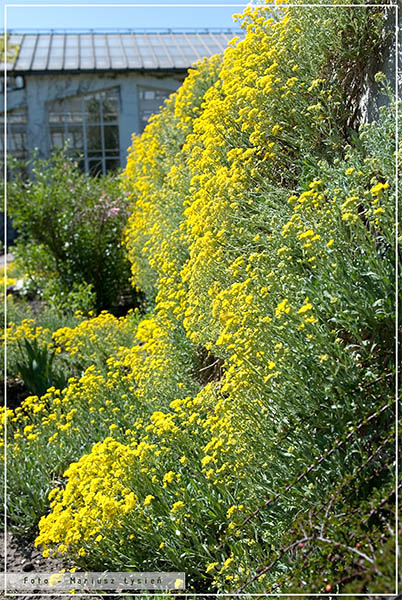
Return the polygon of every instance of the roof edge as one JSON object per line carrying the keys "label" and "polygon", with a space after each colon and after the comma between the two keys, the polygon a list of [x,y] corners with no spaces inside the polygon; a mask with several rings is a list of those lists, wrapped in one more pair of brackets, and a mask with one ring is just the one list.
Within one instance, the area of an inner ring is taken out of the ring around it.
{"label": "roof edge", "polygon": [[244,34],[243,30],[237,27],[195,27],[155,28],[152,27],[148,28],[13,28],[7,29],[7,34],[28,34],[32,35],[49,34],[122,34],[126,33],[143,34],[165,34],[202,33],[217,33]]}

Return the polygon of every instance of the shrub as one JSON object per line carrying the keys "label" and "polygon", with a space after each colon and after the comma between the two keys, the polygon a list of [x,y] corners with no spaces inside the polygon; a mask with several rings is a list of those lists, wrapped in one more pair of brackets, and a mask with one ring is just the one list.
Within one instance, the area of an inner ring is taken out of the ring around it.
{"label": "shrub", "polygon": [[[93,178],[80,172],[76,165],[61,150],[45,161],[36,157],[32,162],[32,179],[24,180],[18,173],[16,161],[10,163],[15,176],[8,184],[8,208],[14,224],[20,235],[14,252],[36,288],[43,291],[46,298],[62,308],[66,308],[72,298],[75,308],[92,308],[91,303],[82,295],[88,286],[92,287],[96,309],[116,307],[126,293],[133,299],[133,295],[128,289],[129,265],[121,245],[121,233],[128,215],[128,201],[126,195],[119,190],[119,177],[111,176]],[[84,306],[77,306],[77,298],[83,302]]]}

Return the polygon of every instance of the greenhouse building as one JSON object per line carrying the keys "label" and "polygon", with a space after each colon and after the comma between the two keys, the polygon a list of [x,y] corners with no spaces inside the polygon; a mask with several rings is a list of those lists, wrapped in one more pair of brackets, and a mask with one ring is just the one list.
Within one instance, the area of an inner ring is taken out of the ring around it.
{"label": "greenhouse building", "polygon": [[[117,167],[124,166],[132,132],[141,133],[150,115],[158,110],[165,99],[180,86],[192,64],[198,60],[224,51],[228,43],[239,32],[230,29],[152,30],[128,30],[81,30],[67,31],[53,30],[11,31],[8,37],[7,96],[7,151],[18,158],[27,160],[37,147],[41,156],[46,157],[55,149],[67,143],[73,151],[82,156],[81,165],[86,172],[97,174]],[[1,118],[4,123],[5,99],[2,93],[0,108]]]}

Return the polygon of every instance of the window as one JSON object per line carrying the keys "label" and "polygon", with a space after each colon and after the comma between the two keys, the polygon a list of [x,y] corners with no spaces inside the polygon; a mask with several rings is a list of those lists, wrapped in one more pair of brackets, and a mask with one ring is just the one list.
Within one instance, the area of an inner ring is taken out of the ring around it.
{"label": "window", "polygon": [[[7,112],[7,154],[21,161],[26,161],[28,157],[27,144],[27,110],[25,107]],[[0,178],[4,178],[4,136],[5,118],[4,113],[0,115]],[[23,176],[27,176],[27,171],[26,164],[22,163],[19,167],[20,172]],[[10,177],[9,171],[6,178]]]}
{"label": "window", "polygon": [[[23,108],[7,112],[7,153],[12,155],[16,158],[22,160],[27,160],[27,137],[26,133],[27,123],[27,112],[26,108]],[[3,135],[2,134],[0,137],[0,150],[3,157],[4,152]],[[1,126],[3,134],[5,123],[4,114],[0,114],[0,118]]]}
{"label": "window", "polygon": [[91,174],[95,175],[100,173],[104,174],[111,169],[116,169],[120,167],[119,131],[118,126],[118,90],[115,89],[85,96],[60,100],[49,104],[48,109],[50,144],[51,150],[63,147],[66,143],[72,156],[81,156],[80,163],[81,168]]}
{"label": "window", "polygon": [[141,88],[139,90],[139,101],[140,123],[140,131],[143,131],[151,115],[155,113],[158,113],[165,99],[169,97],[172,91],[163,90],[152,88]]}

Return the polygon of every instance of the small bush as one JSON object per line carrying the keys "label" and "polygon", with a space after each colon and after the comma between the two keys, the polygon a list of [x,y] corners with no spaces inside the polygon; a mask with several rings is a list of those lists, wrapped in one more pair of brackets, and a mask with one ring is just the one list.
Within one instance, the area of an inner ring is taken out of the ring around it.
{"label": "small bush", "polygon": [[[8,209],[17,230],[20,234],[15,251],[16,257],[23,265],[34,287],[56,306],[67,307],[72,299],[75,308],[91,308],[93,304],[97,310],[116,307],[123,297],[128,304],[133,304],[135,293],[128,287],[130,268],[121,245],[121,233],[128,216],[128,200],[126,194],[119,189],[119,177],[111,176],[93,178],[80,172],[76,164],[66,156],[65,151],[59,151],[46,161],[35,157],[32,162],[32,179],[24,180],[19,173],[18,162],[9,161],[13,177],[8,186]],[[83,300],[83,307],[76,304]]]}

